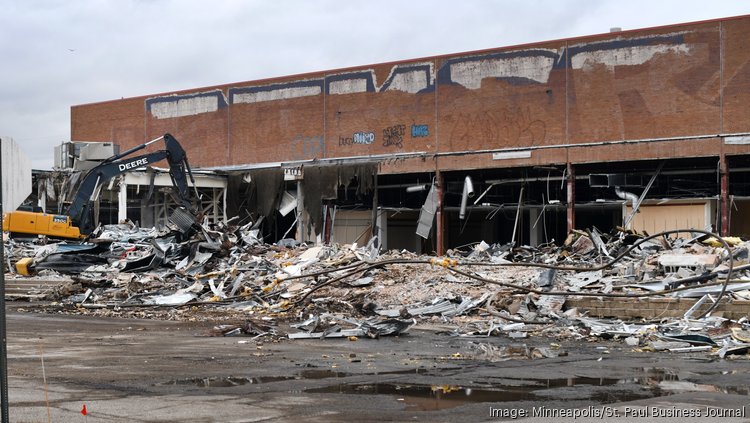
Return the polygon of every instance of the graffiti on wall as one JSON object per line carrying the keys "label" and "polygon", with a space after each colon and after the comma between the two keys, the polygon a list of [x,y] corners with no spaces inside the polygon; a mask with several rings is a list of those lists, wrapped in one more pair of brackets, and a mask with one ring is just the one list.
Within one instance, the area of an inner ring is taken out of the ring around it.
{"label": "graffiti on wall", "polygon": [[373,143],[375,139],[375,135],[373,132],[361,131],[359,132],[355,132],[352,137],[339,137],[339,146],[345,146],[358,144],[361,145],[368,145]]}
{"label": "graffiti on wall", "polygon": [[383,146],[387,147],[390,146],[394,146],[398,148],[403,148],[403,142],[404,136],[406,132],[406,126],[402,124],[399,124],[383,129]]}
{"label": "graffiti on wall", "polygon": [[412,124],[411,127],[411,137],[414,138],[426,137],[429,136],[429,126],[425,124],[421,125]]}
{"label": "graffiti on wall", "polygon": [[[403,124],[396,124],[382,130],[382,134],[383,140],[382,145],[386,147],[394,146],[397,148],[403,148],[403,143],[407,133],[407,126]],[[366,131],[355,132],[352,137],[339,136],[339,146],[362,145],[370,145],[374,143],[376,139],[375,133]],[[410,129],[412,138],[419,138],[429,136],[429,125],[423,124],[419,125],[413,124]]]}
{"label": "graffiti on wall", "polygon": [[500,142],[505,146],[531,146],[541,144],[546,139],[546,124],[541,120],[533,118],[528,110],[522,110],[518,108],[510,108],[502,111],[487,111],[477,114],[460,114],[453,119],[455,123],[450,134],[450,142],[466,143],[470,145],[479,139],[483,142]]}
{"label": "graffiti on wall", "polygon": [[322,158],[325,154],[325,138],[321,135],[312,136],[298,135],[293,138],[290,144],[290,157],[294,160],[313,158]]}
{"label": "graffiti on wall", "polygon": [[375,136],[373,132],[358,132],[353,134],[353,142],[356,144],[371,144],[375,141]]}

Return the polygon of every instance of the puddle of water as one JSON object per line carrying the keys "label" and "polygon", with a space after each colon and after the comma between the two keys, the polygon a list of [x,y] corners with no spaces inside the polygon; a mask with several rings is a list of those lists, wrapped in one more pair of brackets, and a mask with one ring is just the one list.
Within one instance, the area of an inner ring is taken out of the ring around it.
{"label": "puddle of water", "polygon": [[[622,379],[645,385],[656,385],[660,389],[673,393],[677,392],[698,391],[706,391],[740,395],[750,396],[750,386],[739,386],[715,384],[697,384],[687,381],[680,380],[680,377],[673,370],[661,368],[643,368],[644,376],[630,379]],[[731,370],[733,371],[709,372],[696,372],[696,374],[707,376],[720,374],[724,375],[745,374],[745,370]]]}
{"label": "puddle of water", "polygon": [[[635,400],[671,394],[684,389],[705,390],[711,388],[712,391],[743,395],[750,395],[750,386],[731,386],[697,385],[684,381],[672,370],[656,368],[643,368],[636,376],[628,378],[606,378],[578,377],[551,379],[525,379],[505,378],[499,383],[490,383],[477,387],[466,387],[451,385],[428,385],[392,382],[386,383],[339,383],[323,387],[304,389],[304,393],[320,393],[390,395],[407,405],[407,409],[417,411],[435,410],[456,407],[469,403],[491,402],[496,403],[555,399],[559,401],[582,400],[594,401],[601,404]],[[203,388],[228,388],[251,384],[258,384],[294,380],[312,379],[316,380],[345,378],[349,376],[377,375],[428,374],[430,369],[415,368],[411,369],[362,374],[355,374],[325,369],[305,369],[292,376],[262,377],[224,377],[190,378],[175,380],[157,385],[191,385]],[[589,386],[590,390],[572,391],[567,388]]]}
{"label": "puddle of water", "polygon": [[[476,388],[446,385],[442,386],[398,383],[350,384],[338,384],[325,387],[306,389],[305,393],[320,393],[389,395],[406,404],[408,410],[421,411],[435,410],[456,407],[470,403],[481,403],[485,402],[502,403],[524,401],[545,401],[553,398],[558,401],[587,400],[602,404],[636,400],[671,394],[670,390],[663,388],[662,384],[673,385],[679,381],[679,376],[667,370],[661,369],[643,369],[643,374],[632,378],[602,378],[580,377],[553,379],[504,379],[508,381],[523,382],[510,384],[493,384]],[[716,387],[721,392],[748,395],[748,387]],[[566,388],[576,387],[587,386],[592,387],[589,391],[573,392]]]}
{"label": "puddle of water", "polygon": [[532,400],[537,397],[526,389],[516,388],[511,388],[507,390],[495,390],[468,388],[453,386],[408,385],[392,383],[379,383],[375,384],[343,384],[319,388],[306,389],[305,393],[328,393],[351,394],[386,395],[396,396],[398,401],[403,401],[410,410],[421,411],[435,410],[455,407],[472,402],[504,402]]}

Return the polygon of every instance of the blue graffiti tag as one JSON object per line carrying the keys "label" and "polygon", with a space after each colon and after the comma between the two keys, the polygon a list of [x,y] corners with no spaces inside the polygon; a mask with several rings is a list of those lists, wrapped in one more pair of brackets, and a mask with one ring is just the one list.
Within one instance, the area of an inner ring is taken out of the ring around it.
{"label": "blue graffiti tag", "polygon": [[412,138],[422,137],[426,137],[429,136],[429,129],[428,125],[419,125],[413,124],[411,127],[411,134]]}

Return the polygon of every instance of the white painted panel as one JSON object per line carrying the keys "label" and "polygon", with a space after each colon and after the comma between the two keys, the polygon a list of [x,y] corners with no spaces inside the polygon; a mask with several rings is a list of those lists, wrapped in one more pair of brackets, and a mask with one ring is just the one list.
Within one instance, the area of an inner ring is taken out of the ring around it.
{"label": "white painted panel", "polygon": [[162,119],[191,116],[203,113],[218,111],[219,105],[218,100],[218,96],[203,96],[179,99],[174,101],[162,102],[156,102],[150,105],[151,114],[158,119]]}
{"label": "white painted panel", "polygon": [[571,58],[571,64],[573,69],[584,69],[599,64],[604,64],[608,69],[612,70],[616,66],[627,66],[640,65],[652,59],[655,55],[672,53],[681,54],[688,54],[690,50],[686,44],[679,45],[659,45],[635,46],[623,48],[602,50],[588,51],[575,54]]}
{"label": "white painted panel", "polygon": [[31,161],[14,141],[9,137],[0,138],[2,161],[2,207],[4,211],[12,211],[22,204],[25,199],[31,194],[32,188]]}
{"label": "white painted panel", "polygon": [[517,151],[503,152],[493,153],[493,160],[519,159],[520,158],[531,158],[531,151],[527,150],[522,151]]}
{"label": "white painted panel", "polygon": [[516,57],[487,59],[454,63],[450,65],[452,82],[460,84],[469,89],[480,89],[483,78],[515,77],[524,78],[543,83],[547,82],[555,61],[552,57],[539,55],[528,57]]}
{"label": "white painted panel", "polygon": [[397,90],[409,93],[417,93],[422,90],[428,88],[427,73],[423,70],[416,71],[400,73],[393,76],[391,84],[389,85],[388,90]]}
{"label": "white painted panel", "polygon": [[289,99],[319,95],[323,92],[320,86],[306,86],[304,87],[293,87],[270,90],[251,93],[237,93],[233,95],[233,103],[253,103],[277,100]]}
{"label": "white painted panel", "polygon": [[728,137],[724,137],[724,143],[728,145],[746,145],[750,144],[750,136],[732,136]]}
{"label": "white painted panel", "polygon": [[[187,183],[190,187],[195,186],[199,188],[226,188],[227,184],[226,178],[219,176],[196,174],[194,172],[195,185],[188,179]],[[144,172],[133,171],[123,174],[125,184],[130,185],[140,185],[147,186],[151,184],[151,174]],[[161,171],[154,176],[153,184],[156,186],[165,186],[169,187],[173,186],[171,178],[167,171]]]}
{"label": "white painted panel", "polygon": [[367,92],[367,79],[361,78],[353,78],[355,79],[350,79],[338,81],[334,81],[330,82],[329,86],[329,90],[330,94],[345,94]]}

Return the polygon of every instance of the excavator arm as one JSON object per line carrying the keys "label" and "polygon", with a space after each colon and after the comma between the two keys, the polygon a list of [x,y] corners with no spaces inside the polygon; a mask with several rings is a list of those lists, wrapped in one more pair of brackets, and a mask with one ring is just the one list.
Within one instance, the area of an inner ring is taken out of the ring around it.
{"label": "excavator arm", "polygon": [[[190,199],[187,177],[194,183],[194,179],[184,150],[176,139],[169,133],[163,136],[106,159],[87,173],[84,177],[70,205],[63,216],[19,211],[10,212],[5,215],[3,221],[3,230],[17,233],[38,234],[67,238],[81,238],[95,230],[96,224],[93,220],[92,205],[99,193],[99,188],[113,177],[128,171],[137,169],[166,159],[169,165],[169,173],[176,191],[176,196],[180,203],[191,215],[195,215]],[[166,145],[166,149],[133,157],[126,157],[162,139]]]}

